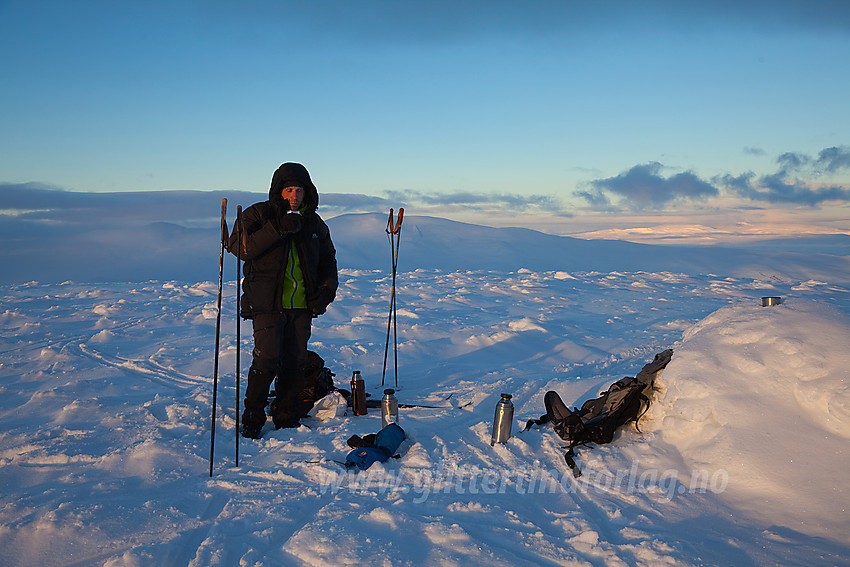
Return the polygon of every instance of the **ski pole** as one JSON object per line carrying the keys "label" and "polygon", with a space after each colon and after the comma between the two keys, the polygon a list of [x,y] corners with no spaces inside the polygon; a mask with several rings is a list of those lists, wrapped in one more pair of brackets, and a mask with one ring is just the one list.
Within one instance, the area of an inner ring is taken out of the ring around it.
{"label": "ski pole", "polygon": [[389,216],[386,229],[386,233],[390,242],[391,258],[391,263],[393,267],[392,276],[392,284],[389,310],[387,326],[387,332],[383,362],[382,379],[382,387],[384,386],[388,352],[391,328],[393,317],[395,301],[395,256],[393,238],[394,231],[393,216],[394,210],[391,208],[389,212]]}
{"label": "ski pole", "polygon": [[382,377],[382,387],[384,384],[391,326],[392,326],[394,345],[394,365],[395,387],[398,388],[397,371],[397,307],[395,298],[396,294],[396,282],[398,249],[400,241],[401,226],[403,218],[404,209],[400,207],[397,222],[393,223],[393,209],[390,209],[389,217],[386,232],[390,240],[391,257],[392,267],[392,283],[389,314],[387,328],[387,336],[385,348]]}
{"label": "ski pole", "polygon": [[235,404],[236,412],[235,416],[236,432],[235,466],[239,467],[239,457],[240,435],[239,429],[240,417],[240,386],[241,370],[240,363],[241,341],[241,320],[240,316],[241,300],[241,257],[243,252],[242,239],[242,231],[243,227],[242,218],[242,209],[241,205],[237,205],[237,213],[236,224],[238,239],[236,261],[236,266],[237,270],[236,277],[236,367],[235,371],[236,377],[236,399]]}
{"label": "ski pole", "polygon": [[224,246],[226,230],[226,210],[227,200],[223,197],[221,206],[220,247],[220,257],[218,287],[216,331],[215,336],[215,348],[214,365],[213,388],[210,449],[209,468],[210,477],[213,477],[213,464],[215,432],[217,397],[218,366],[219,362],[219,352],[221,317],[222,287],[224,256]]}
{"label": "ski pole", "polygon": [[397,344],[397,312],[396,289],[396,280],[398,260],[398,253],[400,242],[401,228],[404,212],[404,208],[399,208],[397,222],[394,228],[395,238],[395,251],[392,260],[392,275],[393,281],[392,285],[393,309],[393,327],[394,349],[394,371],[395,387],[398,388],[398,367]]}

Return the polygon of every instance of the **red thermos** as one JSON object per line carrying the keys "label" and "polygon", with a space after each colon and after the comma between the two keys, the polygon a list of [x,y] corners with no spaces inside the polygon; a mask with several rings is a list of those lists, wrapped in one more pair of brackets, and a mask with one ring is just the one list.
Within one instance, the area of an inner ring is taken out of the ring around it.
{"label": "red thermos", "polygon": [[363,415],[367,414],[366,401],[365,383],[361,376],[360,371],[354,371],[351,381],[351,386],[353,411],[355,416]]}

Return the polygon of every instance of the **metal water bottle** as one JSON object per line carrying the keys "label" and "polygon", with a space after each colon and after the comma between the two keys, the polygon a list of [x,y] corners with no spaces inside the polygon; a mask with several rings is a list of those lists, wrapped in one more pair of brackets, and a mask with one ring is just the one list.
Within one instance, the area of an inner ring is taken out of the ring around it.
{"label": "metal water bottle", "polygon": [[491,442],[491,447],[496,443],[506,443],[510,437],[514,410],[511,400],[512,395],[503,393],[496,407],[492,431]]}
{"label": "metal water bottle", "polygon": [[358,416],[367,414],[366,400],[365,383],[361,376],[360,371],[354,371],[351,381],[352,404],[354,415]]}
{"label": "metal water bottle", "polygon": [[385,427],[390,423],[398,423],[398,401],[394,394],[394,389],[385,389],[381,404],[382,426]]}

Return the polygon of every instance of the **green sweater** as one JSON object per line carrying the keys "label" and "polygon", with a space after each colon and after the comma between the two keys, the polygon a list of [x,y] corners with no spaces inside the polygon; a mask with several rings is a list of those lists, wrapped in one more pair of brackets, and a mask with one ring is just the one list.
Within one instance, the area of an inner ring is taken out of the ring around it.
{"label": "green sweater", "polygon": [[296,247],[293,239],[290,243],[285,272],[284,277],[282,300],[282,305],[284,309],[306,309],[307,307],[304,280]]}

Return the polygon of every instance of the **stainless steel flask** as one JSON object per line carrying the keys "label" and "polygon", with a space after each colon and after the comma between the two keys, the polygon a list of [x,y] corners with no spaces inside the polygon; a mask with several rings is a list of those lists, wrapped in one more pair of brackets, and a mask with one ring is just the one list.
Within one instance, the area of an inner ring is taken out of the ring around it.
{"label": "stainless steel flask", "polygon": [[491,447],[496,443],[506,443],[510,437],[513,418],[513,405],[511,401],[512,395],[503,393],[499,401],[496,406],[492,430]]}
{"label": "stainless steel flask", "polygon": [[398,401],[394,394],[394,389],[385,389],[381,404],[382,426],[385,427],[390,423],[398,423]]}

